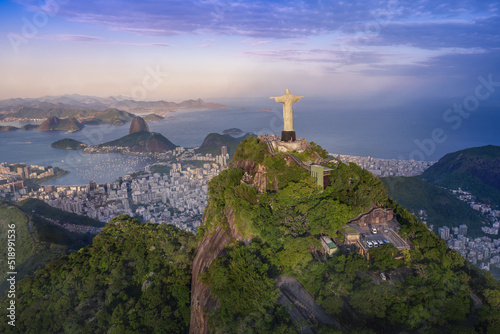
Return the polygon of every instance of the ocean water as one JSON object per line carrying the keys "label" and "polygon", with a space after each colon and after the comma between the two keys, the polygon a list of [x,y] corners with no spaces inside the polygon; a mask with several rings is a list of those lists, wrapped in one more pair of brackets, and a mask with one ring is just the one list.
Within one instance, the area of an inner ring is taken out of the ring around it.
{"label": "ocean water", "polygon": [[[484,104],[467,118],[451,121],[443,118],[447,109],[452,106],[453,100],[422,103],[409,103],[404,106],[361,106],[354,101],[349,104],[323,99],[306,98],[294,104],[294,128],[298,136],[317,143],[333,154],[346,154],[391,159],[437,160],[445,154],[466,148],[491,144],[500,146],[500,103],[493,101]],[[91,179],[101,183],[113,181],[129,172],[143,167],[150,161],[145,158],[115,154],[92,155],[52,148],[51,143],[63,138],[71,138],[92,145],[115,139],[128,134],[129,124],[122,126],[86,126],[83,131],[70,134],[61,131],[53,132],[26,131],[0,132],[0,162],[37,164],[55,166],[71,171],[69,175],[50,181],[49,184],[66,185],[87,184]],[[175,144],[184,147],[199,147],[207,134],[235,127],[258,134],[280,134],[283,126],[282,105],[266,98],[261,99],[216,101],[232,107],[219,110],[192,110],[166,114],[171,117],[158,122],[148,122],[151,131],[159,132]],[[7,124],[21,126],[19,122]]]}

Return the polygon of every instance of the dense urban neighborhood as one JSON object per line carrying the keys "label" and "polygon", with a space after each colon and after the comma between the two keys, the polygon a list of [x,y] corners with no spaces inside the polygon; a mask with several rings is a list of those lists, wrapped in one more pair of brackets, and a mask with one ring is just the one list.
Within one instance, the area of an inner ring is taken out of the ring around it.
{"label": "dense urban neighborhood", "polygon": [[[490,271],[492,265],[500,268],[500,239],[496,239],[486,236],[474,238],[467,237],[467,233],[468,229],[467,225],[461,225],[458,227],[452,227],[444,226],[438,229],[438,235],[447,242],[449,247],[456,250],[473,264],[477,265],[482,269]],[[485,234],[498,235],[500,224],[500,210],[493,210],[490,205],[476,202],[475,197],[469,192],[459,189],[451,191],[457,198],[469,204],[471,208],[480,212],[484,218],[482,230]]]}
{"label": "dense urban neighborhood", "polygon": [[332,156],[345,164],[354,163],[363,168],[371,172],[373,175],[381,177],[392,176],[414,176],[422,174],[425,170],[434,164],[436,162],[430,161],[402,160],[390,159],[382,159],[370,157],[365,157],[346,155],[340,155],[336,154]]}
{"label": "dense urban neighborhood", "polygon": [[[17,173],[11,172],[12,165],[2,164],[5,171],[2,175],[5,179],[9,176],[11,181],[0,185],[0,196],[18,201],[28,198],[37,198],[56,208],[83,215],[106,222],[121,214],[127,214],[154,223],[165,222],[195,233],[197,228],[201,223],[201,218],[206,205],[207,185],[208,181],[226,167],[228,155],[225,149],[221,151],[226,153],[214,157],[210,154],[202,155],[195,153],[193,149],[178,148],[165,154],[156,154],[157,159],[175,158],[174,163],[158,163],[147,166],[143,170],[128,174],[124,177],[112,182],[101,184],[92,181],[87,185],[61,186],[48,185],[40,187],[37,191],[29,191],[23,180],[25,175],[24,170]],[[194,162],[200,163],[201,167],[190,167]],[[32,166],[31,169],[44,167]],[[99,233],[98,228],[92,232]]]}

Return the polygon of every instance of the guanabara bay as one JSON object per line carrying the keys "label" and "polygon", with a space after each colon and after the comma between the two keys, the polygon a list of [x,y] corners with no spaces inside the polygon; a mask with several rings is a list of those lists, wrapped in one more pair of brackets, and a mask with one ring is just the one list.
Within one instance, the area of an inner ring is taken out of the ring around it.
{"label": "guanabara bay", "polygon": [[[0,321],[0,333],[345,333],[500,333],[500,284],[491,275],[472,265],[408,211],[389,196],[380,179],[353,163],[345,164],[329,156],[321,146],[303,139],[283,141],[278,136],[247,137],[238,146],[228,167],[208,183],[208,203],[196,235],[167,224],[144,223],[125,215],[118,216],[102,227],[95,223],[102,230],[92,241],[79,239],[62,229],[47,230],[51,219],[62,212],[47,213],[34,203],[3,202],[0,206],[2,238],[6,240],[9,224],[18,224],[18,238],[23,238],[25,258],[18,258],[22,266],[34,266],[39,261],[38,270],[20,280],[16,287],[16,327]],[[3,311],[10,308],[9,287],[5,285],[1,305]],[[2,261],[2,273],[7,272],[6,263]],[[35,253],[43,247],[51,252]]]}

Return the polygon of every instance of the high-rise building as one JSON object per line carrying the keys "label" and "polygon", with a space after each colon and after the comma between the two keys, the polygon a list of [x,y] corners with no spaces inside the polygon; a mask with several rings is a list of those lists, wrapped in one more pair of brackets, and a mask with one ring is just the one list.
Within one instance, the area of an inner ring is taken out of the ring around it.
{"label": "high-rise building", "polygon": [[463,224],[459,226],[459,234],[464,235],[464,236],[467,235],[468,229],[467,225]]}
{"label": "high-rise building", "polygon": [[222,146],[221,149],[221,154],[222,156],[226,156],[228,154],[228,150],[227,146]]}
{"label": "high-rise building", "polygon": [[444,227],[438,228],[438,234],[440,238],[445,240],[449,239],[450,235],[450,231],[449,227],[445,226]]}

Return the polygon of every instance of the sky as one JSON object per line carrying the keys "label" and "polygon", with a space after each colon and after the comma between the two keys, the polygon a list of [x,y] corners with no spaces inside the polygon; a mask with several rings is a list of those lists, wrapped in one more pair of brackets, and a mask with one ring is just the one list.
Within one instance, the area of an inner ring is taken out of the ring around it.
{"label": "sky", "polygon": [[249,1],[209,0],[196,1],[108,0],[0,0],[0,99],[38,97],[47,95],[78,94],[105,97],[123,95],[139,100],[157,100],[180,101],[191,98],[214,100],[225,98],[249,98],[276,96],[288,88],[297,95],[355,101],[362,104],[428,100],[435,98],[464,99],[475,91],[480,76],[494,82],[500,81],[500,2],[463,0],[423,1],[416,0],[362,1],[293,0],[281,1]]}

